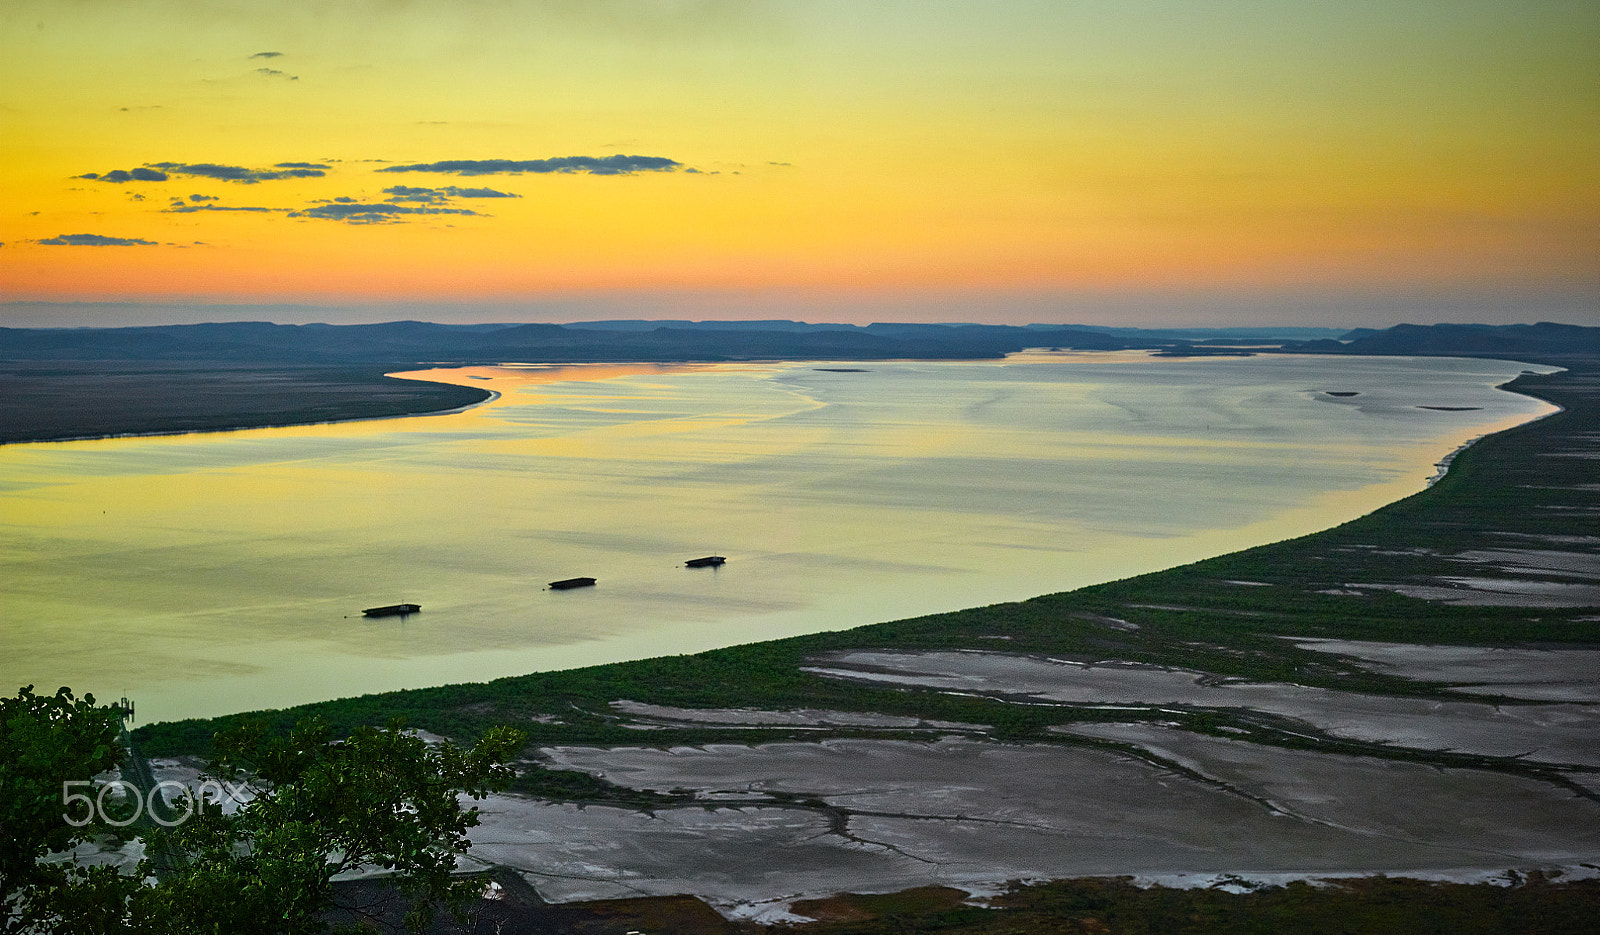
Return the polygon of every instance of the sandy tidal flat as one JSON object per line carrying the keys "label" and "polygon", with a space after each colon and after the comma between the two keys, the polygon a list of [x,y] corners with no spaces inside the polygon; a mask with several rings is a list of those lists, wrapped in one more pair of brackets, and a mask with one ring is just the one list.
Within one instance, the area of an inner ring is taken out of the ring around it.
{"label": "sandy tidal flat", "polygon": [[[707,802],[645,813],[606,807],[556,805],[500,795],[487,801],[472,855],[521,869],[547,898],[566,900],[690,892],[735,913],[776,901],[844,891],[888,891],[935,883],[976,889],[1013,879],[1109,874],[1389,872],[1452,873],[1580,863],[1600,855],[1600,807],[1547,784],[1492,773],[1271,749],[1141,725],[1107,725],[1090,733],[1159,748],[1194,765],[1203,781],[1116,752],[1047,745],[1011,746],[957,739],[923,742],[858,740],[661,750],[562,748],[546,751],[555,765],[592,772],[634,789],[695,789]],[[1495,801],[1493,813],[1467,804]]]}
{"label": "sandy tidal flat", "polygon": [[[552,747],[541,752],[548,766],[584,771],[626,788],[694,797],[647,811],[552,804],[510,795],[491,798],[474,839],[473,858],[519,868],[548,899],[567,900],[692,892],[734,915],[781,918],[787,902],[841,891],[883,892],[931,884],[982,891],[1012,880],[1111,874],[1184,882],[1235,874],[1265,879],[1380,873],[1471,879],[1536,868],[1583,874],[1600,856],[1600,705],[1582,701],[1499,704],[1376,695],[1218,677],[1210,673],[1112,661],[1096,664],[996,652],[855,652],[818,658],[813,674],[1039,704],[1142,707],[1141,721],[1070,724],[1051,729],[1058,743],[1000,744],[981,736],[984,726],[821,710],[693,709],[616,700],[611,708],[638,726],[873,726],[923,734],[927,739],[831,739],[818,742],[659,748]],[[1414,751],[1447,750],[1559,765],[1560,777],[1280,747],[1182,730],[1158,722],[1161,705],[1263,713],[1317,732]],[[1304,640],[1320,651],[1378,661],[1418,678],[1460,677],[1515,693],[1539,672],[1582,685],[1591,650],[1508,650]]]}
{"label": "sandy tidal flat", "polygon": [[[1218,678],[1210,673],[1129,663],[1086,664],[1062,660],[979,652],[854,652],[839,654],[809,671],[837,678],[1022,698],[1041,703],[1168,705],[1246,709],[1294,719],[1333,736],[1424,750],[1444,749],[1490,756],[1520,756],[1533,761],[1576,764],[1600,768],[1600,705],[1577,703],[1503,705],[1367,694],[1288,684]],[[1580,665],[1594,655],[1588,650],[1553,651],[1550,656]]]}

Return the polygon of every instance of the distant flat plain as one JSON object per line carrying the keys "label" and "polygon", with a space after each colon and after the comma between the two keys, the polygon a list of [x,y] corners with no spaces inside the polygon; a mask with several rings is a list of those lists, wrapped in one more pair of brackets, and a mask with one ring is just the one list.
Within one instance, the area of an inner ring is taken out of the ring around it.
{"label": "distant flat plain", "polygon": [[389,378],[381,367],[336,367],[312,365],[170,361],[141,363],[132,361],[0,361],[0,443],[87,438],[107,436],[209,431],[408,415],[456,408],[484,401],[489,393],[475,388]]}

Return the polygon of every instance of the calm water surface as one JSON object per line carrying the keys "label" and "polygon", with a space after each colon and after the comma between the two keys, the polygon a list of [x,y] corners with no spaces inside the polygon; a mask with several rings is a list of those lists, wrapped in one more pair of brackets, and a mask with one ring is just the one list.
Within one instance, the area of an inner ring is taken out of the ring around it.
{"label": "calm water surface", "polygon": [[[1468,439],[1551,411],[1545,403],[1493,389],[1529,365],[1456,359],[1277,357],[1180,360],[1124,354],[1025,354],[1006,361],[472,368],[428,372],[428,378],[488,387],[503,395],[483,407],[448,415],[293,428],[0,447],[0,689],[28,683],[135,698],[144,722],[702,649],[1020,598],[1110,580],[1326,527],[1423,488],[1437,460]],[[360,608],[406,600],[425,607],[409,618],[361,619]],[[593,589],[551,593],[546,582],[581,575],[600,579]],[[682,561],[708,553],[729,556],[723,569],[685,570]]]}

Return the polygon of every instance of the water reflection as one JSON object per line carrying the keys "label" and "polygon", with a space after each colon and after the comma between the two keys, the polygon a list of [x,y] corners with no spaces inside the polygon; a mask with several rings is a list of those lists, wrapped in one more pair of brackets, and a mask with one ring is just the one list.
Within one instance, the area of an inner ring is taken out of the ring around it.
{"label": "water reflection", "polygon": [[[1261,357],[1175,361],[1116,355],[1033,355],[1002,362],[474,367],[425,373],[426,378],[485,387],[501,395],[489,405],[441,416],[223,433],[0,447],[3,681],[136,696],[143,716],[162,719],[677,652],[1017,598],[1107,580],[1322,528],[1419,489],[1439,458],[1465,439],[1547,412],[1545,403],[1491,389],[1525,367],[1497,361]],[[407,600],[425,609],[405,619],[362,620],[359,609]],[[552,594],[544,583],[579,575],[599,578],[598,588]],[[683,560],[708,553],[730,556],[723,569],[685,571]]]}

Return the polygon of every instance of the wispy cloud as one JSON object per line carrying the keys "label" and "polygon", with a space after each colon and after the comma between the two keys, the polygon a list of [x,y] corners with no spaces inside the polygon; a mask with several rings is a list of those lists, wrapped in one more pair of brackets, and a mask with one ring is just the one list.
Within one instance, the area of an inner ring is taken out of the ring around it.
{"label": "wispy cloud", "polygon": [[277,51],[264,51],[250,55],[249,59],[270,59],[280,57],[285,54]]}
{"label": "wispy cloud", "polygon": [[425,215],[457,215],[480,216],[478,212],[468,209],[428,206],[418,206],[389,203],[370,204],[357,202],[349,198],[342,198],[287,214],[293,218],[314,218],[338,221],[353,224],[377,224],[398,223],[408,216]]}
{"label": "wispy cloud", "polygon": [[284,179],[324,177],[329,166],[318,163],[281,163],[270,169],[251,169],[246,167],[204,163],[196,164],[161,162],[145,164],[149,167],[177,175],[208,178],[245,184]]}
{"label": "wispy cloud", "polygon": [[290,81],[295,81],[299,80],[299,76],[295,75],[290,75],[281,70],[264,67],[256,68],[256,73],[265,77],[280,77]]}
{"label": "wispy cloud", "polygon": [[163,213],[232,212],[268,213],[275,211],[285,211],[289,209],[254,206],[226,206],[208,203],[217,200],[206,196],[191,196],[190,202],[174,197],[166,208],[162,209]]}
{"label": "wispy cloud", "polygon": [[169,162],[158,162],[127,170],[118,169],[102,173],[85,173],[74,178],[116,183],[135,181],[165,182],[173,175],[208,178],[246,184],[285,179],[323,177],[331,166],[322,163],[300,162],[279,163],[269,169],[254,169],[238,166],[205,163],[193,164]]}
{"label": "wispy cloud", "polygon": [[126,238],[93,234],[66,234],[51,238],[39,240],[35,242],[42,245],[73,246],[119,246],[156,245],[156,242],[137,238]]}
{"label": "wispy cloud", "polygon": [[103,173],[85,173],[74,178],[95,180],[104,182],[121,183],[132,181],[166,181],[169,177],[167,173],[146,167],[141,167],[128,170],[114,170]]}
{"label": "wispy cloud", "polygon": [[498,174],[557,174],[627,175],[642,172],[672,171],[682,167],[682,163],[666,157],[627,155],[617,155],[606,157],[577,156],[524,160],[493,159],[483,160],[447,160],[430,163],[389,166],[375,171],[384,173],[425,172],[471,176]]}
{"label": "wispy cloud", "polygon": [[441,203],[453,198],[521,198],[517,194],[486,188],[462,188],[451,186],[439,188],[416,187],[399,185],[383,189],[384,193],[391,196],[388,200],[394,202]]}
{"label": "wispy cloud", "polygon": [[382,203],[367,202],[347,196],[317,203],[312,207],[290,212],[289,217],[317,218],[355,224],[381,224],[402,223],[418,216],[441,215],[488,216],[474,210],[452,206],[456,198],[520,198],[517,194],[486,188],[465,188],[450,186],[437,188],[397,185],[382,190],[389,197]]}

